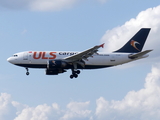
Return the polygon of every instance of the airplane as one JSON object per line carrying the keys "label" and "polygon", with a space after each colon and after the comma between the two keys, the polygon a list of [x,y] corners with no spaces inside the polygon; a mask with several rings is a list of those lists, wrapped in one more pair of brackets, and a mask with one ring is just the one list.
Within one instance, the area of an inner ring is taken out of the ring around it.
{"label": "airplane", "polygon": [[95,69],[102,68],[111,67],[119,65],[133,61],[140,59],[145,58],[149,56],[147,53],[151,52],[153,50],[148,50],[142,51],[142,50],[151,28],[141,28],[123,47],[109,54],[99,53],[98,54],[98,49],[104,47],[104,43],[100,45],[98,45],[84,51],[80,52],[70,51],[72,52],[64,51],[29,51],[21,52],[14,54],[13,55],[13,56],[8,58],[7,61],[15,65],[20,66],[26,68],[26,75],[29,75],[29,68],[41,68],[46,69],[45,73],[47,74],[45,75],[57,75],[65,72],[69,69],[71,69],[72,73],[70,76],[71,80],[73,78],[77,78],[80,73],[80,70],[85,69]]}

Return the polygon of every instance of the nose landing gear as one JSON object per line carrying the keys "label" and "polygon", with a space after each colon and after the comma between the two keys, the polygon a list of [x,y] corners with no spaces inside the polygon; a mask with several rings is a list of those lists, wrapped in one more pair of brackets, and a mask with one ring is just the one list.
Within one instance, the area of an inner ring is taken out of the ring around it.
{"label": "nose landing gear", "polygon": [[26,68],[27,72],[26,71],[26,75],[29,75],[29,70],[30,69]]}

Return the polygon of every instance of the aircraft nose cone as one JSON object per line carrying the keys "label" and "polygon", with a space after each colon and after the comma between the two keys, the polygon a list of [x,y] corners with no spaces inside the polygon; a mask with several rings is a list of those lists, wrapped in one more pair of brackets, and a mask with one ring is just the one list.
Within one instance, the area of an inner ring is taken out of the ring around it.
{"label": "aircraft nose cone", "polygon": [[11,57],[6,60],[11,63],[13,62],[11,58]]}

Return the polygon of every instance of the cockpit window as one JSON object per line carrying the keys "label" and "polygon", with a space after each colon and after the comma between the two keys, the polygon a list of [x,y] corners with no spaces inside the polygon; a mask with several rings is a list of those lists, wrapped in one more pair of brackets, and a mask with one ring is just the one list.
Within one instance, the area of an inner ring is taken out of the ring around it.
{"label": "cockpit window", "polygon": [[14,55],[12,56],[14,57],[18,57],[18,55],[16,54]]}

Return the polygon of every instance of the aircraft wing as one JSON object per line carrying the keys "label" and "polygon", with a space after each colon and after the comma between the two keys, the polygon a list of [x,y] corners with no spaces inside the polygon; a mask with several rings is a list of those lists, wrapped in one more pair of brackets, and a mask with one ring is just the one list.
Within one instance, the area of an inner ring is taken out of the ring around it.
{"label": "aircraft wing", "polygon": [[102,45],[98,45],[93,47],[89,49],[74,55],[64,58],[66,60],[70,62],[72,62],[84,59],[85,60],[87,60],[88,57],[92,57],[92,56],[95,52],[96,54],[98,50],[101,46],[103,49],[104,45],[105,44],[100,44]]}
{"label": "aircraft wing", "polygon": [[129,58],[134,59],[140,57],[141,57],[146,54],[152,51],[153,50],[145,50],[147,51],[140,52],[135,54],[129,55]]}

